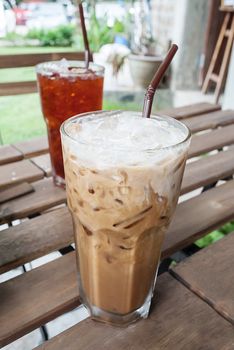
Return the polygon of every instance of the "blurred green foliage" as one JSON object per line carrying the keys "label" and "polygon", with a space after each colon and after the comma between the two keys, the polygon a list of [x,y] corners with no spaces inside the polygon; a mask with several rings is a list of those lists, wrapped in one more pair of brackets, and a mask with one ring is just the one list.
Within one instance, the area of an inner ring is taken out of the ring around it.
{"label": "blurred green foliage", "polygon": [[39,41],[39,45],[46,47],[47,46],[59,47],[60,46],[67,47],[72,46],[74,42],[75,26],[71,25],[63,25],[52,29],[32,29],[28,32],[26,37],[29,39],[36,39]]}
{"label": "blurred green foliage", "polygon": [[109,27],[107,22],[108,22],[107,16],[103,16],[102,20],[97,19],[95,10],[92,10],[89,23],[88,36],[91,50],[95,52],[99,51],[100,47],[102,46],[109,43],[113,43],[114,39],[114,35],[113,28]]}
{"label": "blurred green foliage", "polygon": [[128,33],[128,29],[129,21],[128,17],[122,20],[115,19],[113,24],[111,27],[108,23],[108,18],[106,14],[103,15],[102,18],[97,18],[95,7],[95,5],[91,5],[89,9],[90,13],[90,17],[88,23],[89,23],[88,28],[88,35],[90,46],[92,51],[97,52],[103,45],[113,43],[116,35],[121,34],[126,37],[126,33]]}
{"label": "blurred green foliage", "polygon": [[218,230],[216,230],[210,233],[204,237],[196,241],[195,243],[199,248],[203,248],[215,242],[223,237],[227,234],[234,231],[234,221],[228,223],[223,226]]}

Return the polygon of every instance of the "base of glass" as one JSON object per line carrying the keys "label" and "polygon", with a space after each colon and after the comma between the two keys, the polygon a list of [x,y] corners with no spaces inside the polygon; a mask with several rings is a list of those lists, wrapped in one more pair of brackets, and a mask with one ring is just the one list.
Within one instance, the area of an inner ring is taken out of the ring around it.
{"label": "base of glass", "polygon": [[121,327],[124,327],[137,321],[141,319],[145,319],[148,317],[151,303],[152,293],[150,293],[146,299],[143,305],[137,309],[129,313],[124,315],[110,312],[104,310],[99,308],[99,307],[92,305],[91,305],[83,298],[81,298],[81,300],[84,305],[88,310],[90,314],[90,316],[93,320]]}
{"label": "base of glass", "polygon": [[57,175],[53,175],[53,181],[55,185],[61,188],[65,189],[65,180],[61,177]]}

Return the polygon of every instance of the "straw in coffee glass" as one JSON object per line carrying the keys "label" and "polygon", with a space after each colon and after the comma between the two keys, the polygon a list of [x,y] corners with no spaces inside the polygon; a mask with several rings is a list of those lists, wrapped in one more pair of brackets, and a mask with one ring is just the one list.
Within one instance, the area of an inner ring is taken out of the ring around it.
{"label": "straw in coffee glass", "polygon": [[159,68],[156,72],[147,89],[145,95],[143,109],[142,116],[148,118],[150,118],[151,110],[154,97],[157,87],[158,87],[161,80],[169,66],[174,56],[178,49],[178,46],[175,44],[173,44],[167,54],[165,58]]}

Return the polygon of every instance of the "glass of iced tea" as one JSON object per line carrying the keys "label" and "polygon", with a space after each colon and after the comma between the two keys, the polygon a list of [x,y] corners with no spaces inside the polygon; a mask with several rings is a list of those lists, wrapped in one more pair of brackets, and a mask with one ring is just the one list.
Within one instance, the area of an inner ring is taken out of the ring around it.
{"label": "glass of iced tea", "polygon": [[86,112],[101,110],[102,108],[103,91],[104,71],[104,67],[91,63],[88,69],[85,68],[85,62],[79,61],[68,61],[64,60],[58,61],[45,62],[36,66],[38,86],[41,100],[42,111],[46,122],[47,127],[50,153],[54,183],[59,186],[65,187],[64,174],[64,170],[62,152],[60,134],[60,126],[62,122],[74,115]]}

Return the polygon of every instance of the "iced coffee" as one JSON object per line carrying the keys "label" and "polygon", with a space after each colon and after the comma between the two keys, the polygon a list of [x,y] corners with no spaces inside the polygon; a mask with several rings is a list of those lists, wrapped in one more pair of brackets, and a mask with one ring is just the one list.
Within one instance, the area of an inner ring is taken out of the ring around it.
{"label": "iced coffee", "polygon": [[159,263],[163,239],[176,207],[190,139],[190,133],[186,126],[172,118],[152,116],[150,119],[141,117],[139,112],[95,112],[72,118],[65,122],[61,129],[68,205],[73,217],[77,256],[80,297],[89,310],[93,318],[112,323],[123,325],[148,315]]}

